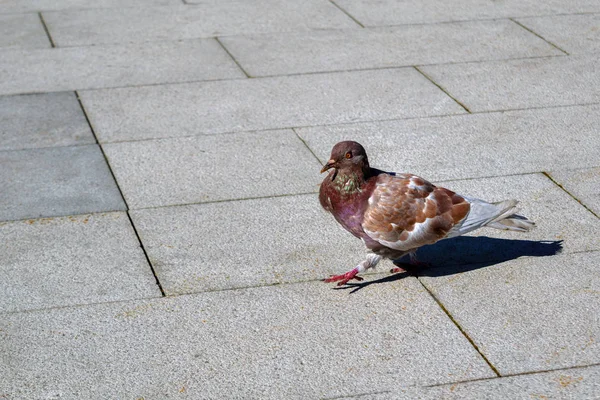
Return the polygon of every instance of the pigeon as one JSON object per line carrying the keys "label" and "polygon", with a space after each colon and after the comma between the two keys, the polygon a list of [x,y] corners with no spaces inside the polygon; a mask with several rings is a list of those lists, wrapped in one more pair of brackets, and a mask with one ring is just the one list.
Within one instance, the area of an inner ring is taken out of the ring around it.
{"label": "pigeon", "polygon": [[[357,238],[361,239],[368,249],[367,258],[345,274],[329,276],[324,282],[338,282],[338,286],[345,285],[351,280],[363,280],[358,274],[376,266],[382,258],[397,260],[408,254],[412,265],[419,266],[425,264],[418,261],[414,252],[421,246],[435,243],[440,240],[459,236],[482,227],[525,232],[530,230],[535,224],[523,216],[517,214],[516,200],[508,200],[494,203],[458,194],[445,188],[439,187],[416,175],[387,172],[370,167],[366,151],[362,145],[354,141],[341,141],[333,147],[330,158],[320,172],[330,171],[320,185],[319,200],[322,207],[331,214],[339,224]],[[395,268],[390,272],[399,272],[405,269]]]}

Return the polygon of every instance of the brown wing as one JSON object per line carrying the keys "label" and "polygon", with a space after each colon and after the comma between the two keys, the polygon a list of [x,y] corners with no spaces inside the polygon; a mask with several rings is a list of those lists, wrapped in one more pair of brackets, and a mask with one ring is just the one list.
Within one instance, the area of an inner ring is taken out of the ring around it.
{"label": "brown wing", "polygon": [[433,243],[445,237],[453,226],[466,217],[470,208],[469,203],[462,197],[449,190],[437,187],[421,178],[413,175],[402,175],[394,176],[386,174],[382,174],[377,177],[377,185],[368,201],[369,205],[364,214],[362,226],[366,234],[376,241],[385,246],[397,250],[408,251],[424,245]]}

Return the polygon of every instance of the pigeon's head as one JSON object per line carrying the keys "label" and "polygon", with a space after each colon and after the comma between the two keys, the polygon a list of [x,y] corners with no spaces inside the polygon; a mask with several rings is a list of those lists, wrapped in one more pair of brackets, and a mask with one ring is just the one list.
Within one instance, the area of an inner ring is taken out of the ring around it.
{"label": "pigeon's head", "polygon": [[344,141],[338,143],[333,147],[329,161],[325,164],[321,170],[321,173],[333,168],[337,171],[341,170],[351,172],[361,171],[366,172],[369,168],[368,158],[364,147],[360,144],[354,141]]}

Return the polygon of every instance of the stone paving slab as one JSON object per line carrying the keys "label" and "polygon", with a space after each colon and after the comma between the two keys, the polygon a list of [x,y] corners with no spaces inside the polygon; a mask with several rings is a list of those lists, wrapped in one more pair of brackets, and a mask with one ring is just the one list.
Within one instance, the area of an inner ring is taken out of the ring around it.
{"label": "stone paving slab", "polygon": [[62,146],[85,144],[94,144],[95,140],[74,92],[64,92],[62,93],[48,93],[31,95],[9,96],[0,96],[0,150],[16,150],[28,148]]}
{"label": "stone paving slab", "polygon": [[524,233],[498,230],[487,228],[475,231],[467,236],[440,242],[434,245],[421,248],[418,253],[421,260],[436,265],[445,265],[478,263],[499,260],[508,260],[522,256],[531,256],[540,257],[553,255],[561,250],[561,244],[556,242],[562,241],[562,253],[571,253],[600,250],[600,242],[596,239],[600,234],[600,223],[597,218],[545,176],[540,174],[500,177],[484,179],[443,182],[439,184],[461,194],[493,201],[501,201],[507,199],[519,199],[519,211],[537,224],[532,231]]}
{"label": "stone paving slab", "polygon": [[98,145],[80,146],[48,148],[0,152],[0,185],[3,189],[0,193],[0,220],[14,220],[30,218],[60,216],[97,212],[125,210],[125,205]]}
{"label": "stone paving slab", "polygon": [[501,398],[508,399],[596,399],[600,389],[600,365],[590,366],[538,373],[449,384],[431,387],[420,387],[400,388],[386,392],[354,395],[340,398],[343,399],[371,400],[430,399],[440,400],[451,399],[465,399],[488,400]]}
{"label": "stone paving slab", "polygon": [[272,399],[319,398],[362,393],[376,388],[389,389],[401,385],[446,383],[458,380],[491,377],[493,373],[478,354],[415,279],[409,278],[352,295],[345,291],[336,291],[319,282],[225,291],[152,300],[135,301],[0,315],[0,392],[11,398],[61,397],[66,398],[259,398]]}
{"label": "stone paving slab", "polygon": [[0,48],[48,48],[52,46],[46,34],[38,14],[12,14],[10,15],[0,15]]}
{"label": "stone paving slab", "polygon": [[201,136],[182,138],[108,144],[103,146],[120,187],[130,208],[138,208],[214,201],[313,192],[318,190],[320,165],[310,152],[291,130],[252,132],[237,134]]}
{"label": "stone paving slab", "polygon": [[385,70],[332,73],[226,81],[87,91],[82,91],[80,95],[99,140],[105,142],[254,130],[353,122],[386,118],[400,118],[465,113],[464,109],[413,68],[401,68]]}
{"label": "stone paving slab", "polygon": [[599,217],[600,215],[600,167],[589,168],[576,170],[569,170],[563,169],[550,171],[550,175],[571,194],[574,196]]}
{"label": "stone paving slab", "polygon": [[346,272],[363,260],[366,252],[363,244],[338,226],[332,217],[321,210],[316,194],[303,195],[142,210],[135,210],[130,213],[165,292],[169,295],[290,282],[322,279],[334,274]]}
{"label": "stone paving slab", "polygon": [[100,46],[24,51],[0,51],[0,71],[6,78],[0,84],[0,94],[7,94],[58,91],[179,82],[236,78],[245,78],[244,74],[216,41],[212,39],[199,39],[182,41]]}
{"label": "stone paving slab", "polygon": [[98,8],[144,6],[181,5],[181,0],[94,0],[93,2],[88,0],[3,0],[0,4],[0,13],[19,13],[71,9],[77,9]]}
{"label": "stone paving slab", "polygon": [[600,363],[600,317],[597,311],[600,306],[600,280],[597,272],[599,251],[540,258],[527,258],[472,270],[459,274],[446,275],[441,271],[440,276],[420,278],[442,303],[448,311],[502,375],[537,371]]}
{"label": "stone paving slab", "polygon": [[294,2],[278,0],[266,0],[227,2],[212,0],[194,6],[142,7],[58,11],[42,13],[56,46],[76,46],[98,44],[163,40],[174,40],[237,34],[317,29],[360,28],[353,20],[329,2],[317,0]]}
{"label": "stone paving slab", "polygon": [[529,18],[519,18],[518,21],[546,39],[565,50],[570,54],[578,54],[596,52],[600,52],[600,14],[585,14],[581,15],[564,15]]}
{"label": "stone paving slab", "polygon": [[366,147],[371,165],[389,171],[414,173],[432,181],[537,172],[565,168],[582,168],[596,164],[600,158],[600,147],[598,143],[599,105],[539,109],[467,115],[313,127],[295,129],[299,135],[323,163],[327,161],[332,146],[340,140],[355,139]]}
{"label": "stone paving slab", "polygon": [[0,282],[0,312],[11,312],[79,304],[135,299],[162,296],[126,214],[117,212],[111,213],[28,220],[0,223],[0,236],[4,239],[0,253],[0,272],[3,278]]}
{"label": "stone paving slab", "polygon": [[559,0],[550,0],[542,2],[534,0],[508,0],[500,2],[492,2],[484,0],[465,0],[458,2],[440,2],[436,0],[410,1],[399,2],[395,0],[335,0],[336,3],[364,25],[369,26],[412,24],[485,19],[492,19],[525,16],[533,16],[572,13],[600,12],[600,4],[595,0],[577,0],[566,2]]}
{"label": "stone paving slab", "polygon": [[472,111],[486,111],[594,103],[600,102],[600,53],[581,56],[530,59],[427,66],[421,68],[424,72]]}
{"label": "stone paving slab", "polygon": [[[430,25],[419,25],[385,28],[301,32],[248,36],[233,36],[220,39],[247,72],[252,76],[279,75],[283,74],[390,67],[453,62],[512,58],[549,55],[562,55],[563,53],[541,39],[509,20],[498,20]],[[466,41],[470,45],[465,48]]]}

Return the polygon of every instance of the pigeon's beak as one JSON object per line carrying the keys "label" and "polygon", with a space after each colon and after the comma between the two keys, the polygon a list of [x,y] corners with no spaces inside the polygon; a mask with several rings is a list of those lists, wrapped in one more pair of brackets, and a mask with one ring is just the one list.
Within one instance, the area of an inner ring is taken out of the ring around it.
{"label": "pigeon's beak", "polygon": [[320,172],[322,173],[334,167],[335,163],[336,163],[335,160],[331,159],[324,165]]}

